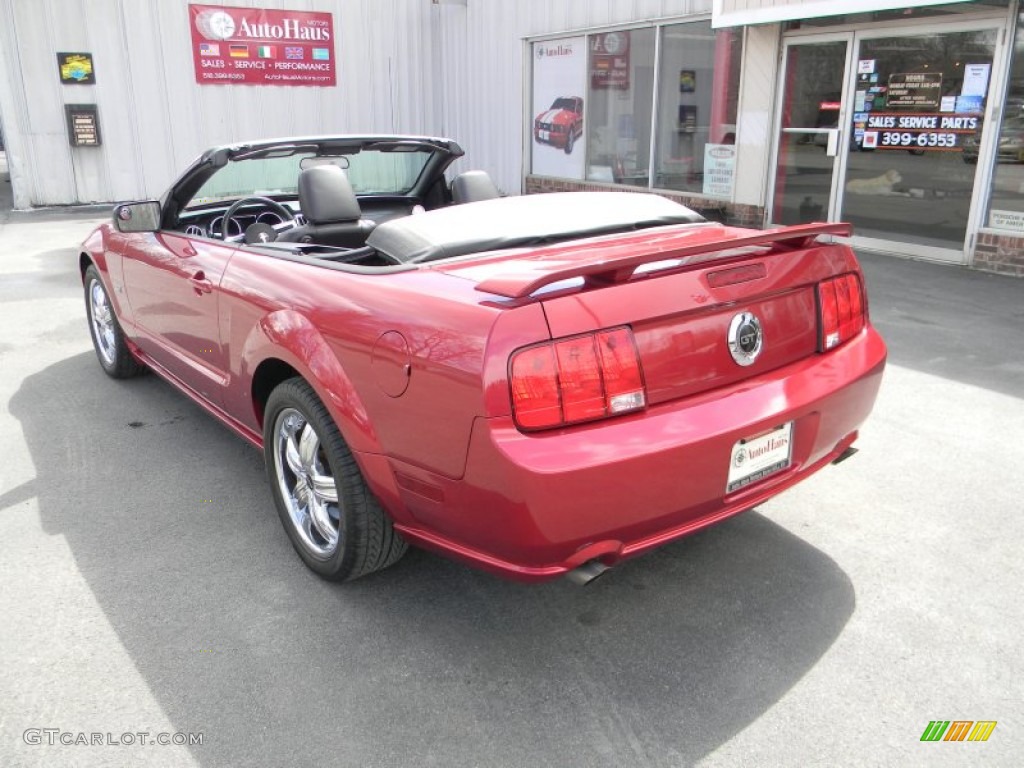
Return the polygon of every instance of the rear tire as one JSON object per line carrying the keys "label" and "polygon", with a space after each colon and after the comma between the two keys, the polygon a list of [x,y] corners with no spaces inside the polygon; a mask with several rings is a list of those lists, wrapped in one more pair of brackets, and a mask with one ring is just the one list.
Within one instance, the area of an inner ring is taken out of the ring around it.
{"label": "rear tire", "polygon": [[143,372],[146,368],[134,358],[129,350],[105,286],[96,267],[91,264],[84,272],[85,299],[89,329],[98,360],[105,373],[115,379],[131,378]]}
{"label": "rear tire", "polygon": [[407,552],[407,547],[367,485],[352,454],[326,408],[306,381],[294,377],[279,385],[268,398],[264,419],[264,449],[267,472],[280,518],[296,551],[308,567],[323,578],[334,581],[352,580],[394,564]]}

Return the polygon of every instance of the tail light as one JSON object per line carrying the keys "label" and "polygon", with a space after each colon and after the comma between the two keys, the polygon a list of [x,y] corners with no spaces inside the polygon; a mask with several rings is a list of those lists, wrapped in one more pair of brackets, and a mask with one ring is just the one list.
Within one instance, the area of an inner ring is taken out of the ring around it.
{"label": "tail light", "polygon": [[647,403],[638,354],[632,333],[628,328],[622,327],[550,342],[524,349],[513,354],[510,363],[510,378],[514,419],[518,427],[525,430],[542,429],[595,420],[642,409]]}
{"label": "tail light", "polygon": [[821,332],[820,351],[827,351],[847,341],[861,331],[865,324],[864,300],[860,280],[856,274],[851,273],[824,281],[818,285],[819,313]]}

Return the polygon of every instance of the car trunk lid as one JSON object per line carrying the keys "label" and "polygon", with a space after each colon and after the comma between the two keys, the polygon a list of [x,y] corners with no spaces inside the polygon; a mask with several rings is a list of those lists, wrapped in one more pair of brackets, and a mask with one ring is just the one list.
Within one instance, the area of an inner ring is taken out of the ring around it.
{"label": "car trunk lid", "polygon": [[[478,282],[477,291],[494,294],[497,303],[541,302],[553,339],[622,326],[631,327],[635,339],[650,405],[733,384],[816,353],[819,347],[817,284],[839,273],[858,269],[851,251],[845,246],[818,242],[819,234],[849,235],[849,225],[819,224],[760,231],[709,225],[676,227],[547,248],[444,268]],[[730,351],[730,341],[744,324],[748,312],[761,327],[762,346],[750,359]]]}

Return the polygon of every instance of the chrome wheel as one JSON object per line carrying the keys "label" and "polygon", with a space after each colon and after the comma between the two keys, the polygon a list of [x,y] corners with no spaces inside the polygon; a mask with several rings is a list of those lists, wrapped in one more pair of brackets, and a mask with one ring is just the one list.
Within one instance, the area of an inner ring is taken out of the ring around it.
{"label": "chrome wheel", "polygon": [[88,290],[90,306],[90,317],[93,336],[96,342],[96,346],[103,362],[110,366],[114,365],[117,353],[114,320],[113,313],[105,290],[101,282],[93,277],[89,284]]}
{"label": "chrome wheel", "polygon": [[326,458],[319,435],[303,414],[295,408],[285,408],[277,415],[273,429],[274,441],[273,452],[275,476],[281,496],[295,531],[308,551],[317,558],[329,558],[338,548],[341,512],[336,482]]}

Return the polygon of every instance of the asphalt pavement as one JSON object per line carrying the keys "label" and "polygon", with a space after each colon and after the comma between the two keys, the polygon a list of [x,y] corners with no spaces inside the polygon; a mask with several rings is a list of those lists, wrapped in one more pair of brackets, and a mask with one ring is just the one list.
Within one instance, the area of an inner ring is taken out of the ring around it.
{"label": "asphalt pavement", "polygon": [[[89,345],[75,251],[101,210],[0,213],[0,766],[603,766],[1018,765],[1024,752],[1022,474],[1017,462],[1024,439],[1024,280],[865,254],[872,316],[890,344],[890,362],[875,413],[862,431],[858,454],[758,509],[620,566],[586,589],[561,581],[533,587],[507,582],[416,550],[394,568],[348,585],[325,584],[295,557],[275,513],[258,454],[153,375],[120,383],[104,377]],[[997,720],[988,742],[920,742],[931,720]],[[149,744],[161,734],[202,744]]]}

